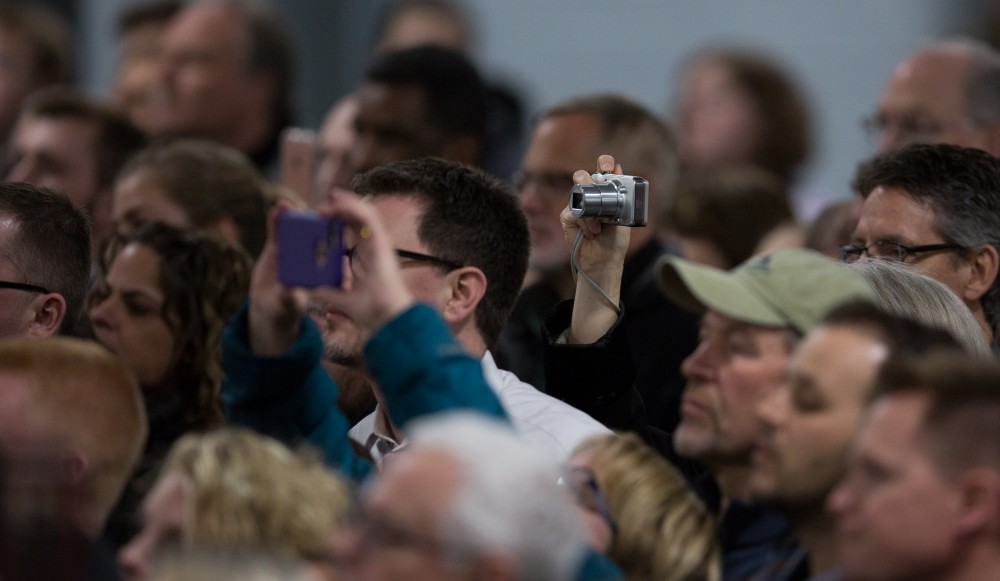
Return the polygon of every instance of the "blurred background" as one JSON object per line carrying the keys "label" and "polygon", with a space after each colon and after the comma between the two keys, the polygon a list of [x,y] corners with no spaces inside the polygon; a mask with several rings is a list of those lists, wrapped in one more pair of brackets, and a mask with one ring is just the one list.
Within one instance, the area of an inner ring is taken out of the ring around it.
{"label": "blurred background", "polygon": [[[816,148],[798,183],[806,195],[820,199],[846,197],[855,165],[874,151],[859,122],[871,112],[894,64],[926,41],[962,33],[992,41],[997,0],[687,0],[465,0],[476,30],[473,55],[486,77],[519,91],[529,114],[570,95],[611,90],[625,92],[671,120],[675,117],[675,94],[682,63],[697,50],[721,44],[753,47],[777,59],[793,73],[809,99],[816,130]],[[329,105],[356,86],[372,51],[378,23],[387,0],[281,0],[273,3],[285,16],[297,42],[300,66],[298,83],[299,125],[316,128]],[[111,85],[117,54],[117,15],[123,8],[143,0],[45,0],[73,21],[78,39],[79,83],[95,96],[106,95]]]}

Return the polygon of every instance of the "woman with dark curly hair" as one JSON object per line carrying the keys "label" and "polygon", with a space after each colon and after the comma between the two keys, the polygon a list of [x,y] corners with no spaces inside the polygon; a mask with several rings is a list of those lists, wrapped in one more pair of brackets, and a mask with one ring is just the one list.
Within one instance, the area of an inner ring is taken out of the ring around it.
{"label": "woman with dark curly hair", "polygon": [[120,545],[135,531],[134,517],[137,502],[149,488],[155,472],[173,442],[186,432],[203,431],[224,424],[219,396],[222,380],[220,337],[227,318],[235,312],[248,292],[252,262],[244,251],[215,238],[154,222],[123,237],[111,238],[102,254],[99,279],[91,293],[88,313],[96,339],[116,355],[134,373],[141,384],[149,421],[149,437],[139,466],[109,524],[110,537]]}

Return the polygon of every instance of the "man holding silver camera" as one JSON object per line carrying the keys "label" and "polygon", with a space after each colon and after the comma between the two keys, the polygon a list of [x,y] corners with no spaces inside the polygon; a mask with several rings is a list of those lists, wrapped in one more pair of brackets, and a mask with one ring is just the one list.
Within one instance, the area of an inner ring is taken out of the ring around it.
{"label": "man holding silver camera", "polygon": [[622,280],[622,299],[631,306],[623,322],[636,355],[637,375],[636,384],[645,401],[650,423],[669,431],[676,425],[683,380],[678,370],[681,362],[696,346],[697,318],[665,298],[655,287],[652,268],[657,258],[668,250],[656,237],[659,217],[676,179],[678,158],[675,140],[669,128],[646,108],[617,94],[595,94],[567,100],[543,112],[534,128],[515,183],[531,234],[530,283],[522,292],[495,351],[499,364],[525,380],[587,412],[596,403],[578,390],[567,393],[551,391],[545,380],[541,355],[544,345],[540,323],[556,303],[573,295],[574,282],[571,274],[569,249],[563,235],[559,214],[566,206],[574,170],[591,166],[599,153],[610,153],[648,181],[647,226],[633,230],[627,250]]}

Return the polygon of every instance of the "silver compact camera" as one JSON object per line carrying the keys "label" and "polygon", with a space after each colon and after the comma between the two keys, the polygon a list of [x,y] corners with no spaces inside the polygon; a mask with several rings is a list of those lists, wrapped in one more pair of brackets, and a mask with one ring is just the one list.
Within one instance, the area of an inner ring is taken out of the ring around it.
{"label": "silver compact camera", "polygon": [[594,184],[577,184],[571,189],[569,203],[572,215],[577,218],[596,218],[602,222],[631,227],[645,227],[648,219],[648,182],[640,177],[607,173],[592,173]]}

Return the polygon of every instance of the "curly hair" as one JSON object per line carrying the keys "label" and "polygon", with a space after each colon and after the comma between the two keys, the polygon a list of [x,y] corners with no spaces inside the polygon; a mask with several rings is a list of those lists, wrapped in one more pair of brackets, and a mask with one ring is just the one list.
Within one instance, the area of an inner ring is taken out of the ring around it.
{"label": "curly hair", "polygon": [[101,254],[100,269],[103,278],[122,249],[131,243],[149,247],[160,257],[159,282],[165,298],[161,315],[173,334],[173,364],[167,382],[178,390],[185,410],[185,424],[188,429],[205,429],[223,424],[220,395],[223,372],[221,361],[221,335],[226,321],[238,309],[248,292],[252,267],[251,260],[245,251],[213,237],[159,223],[151,223],[125,236],[110,237]]}
{"label": "curly hair", "polygon": [[583,442],[574,451],[573,456],[589,455],[589,463],[608,502],[608,507],[618,526],[618,530],[607,555],[623,569],[625,577],[633,581],[717,581],[721,579],[720,548],[717,540],[714,520],[706,508],[688,487],[682,475],[653,449],[646,445],[634,434],[612,435],[595,436]]}
{"label": "curly hair", "polygon": [[192,484],[185,500],[182,538],[193,545],[220,548],[251,547],[287,553],[298,558],[319,558],[328,552],[329,538],[345,520],[349,506],[348,486],[332,472],[324,468],[318,457],[293,452],[277,441],[244,429],[225,428],[205,434],[185,435],[174,444],[164,464],[161,474],[179,473]]}

